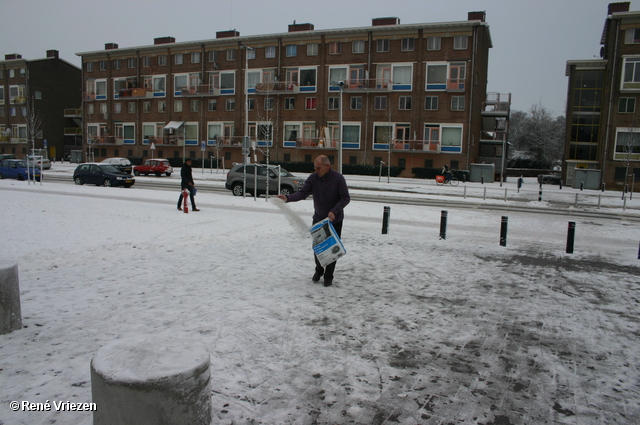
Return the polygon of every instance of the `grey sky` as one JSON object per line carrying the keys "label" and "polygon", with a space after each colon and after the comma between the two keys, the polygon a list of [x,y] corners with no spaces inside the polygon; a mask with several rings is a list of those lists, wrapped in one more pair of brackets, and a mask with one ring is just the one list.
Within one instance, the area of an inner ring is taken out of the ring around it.
{"label": "grey sky", "polygon": [[608,4],[614,0],[450,0],[446,1],[410,0],[325,0],[321,2],[306,0],[128,0],[0,0],[0,54],[19,53],[26,59],[44,58],[49,49],[58,50],[64,59],[80,67],[80,59],[75,53],[104,49],[104,43],[115,42],[121,47],[151,45],[155,37],[174,36],[177,42],[215,38],[216,31],[235,29],[244,35],[283,33],[291,23],[311,23],[318,29],[371,26],[371,18],[392,16],[400,18],[400,24],[458,21],[466,21],[468,11],[485,11],[494,46],[490,51],[488,92],[512,93],[512,109],[529,111],[532,105],[539,103],[557,115],[565,114],[567,83],[565,71],[566,60],[599,58],[600,42]]}

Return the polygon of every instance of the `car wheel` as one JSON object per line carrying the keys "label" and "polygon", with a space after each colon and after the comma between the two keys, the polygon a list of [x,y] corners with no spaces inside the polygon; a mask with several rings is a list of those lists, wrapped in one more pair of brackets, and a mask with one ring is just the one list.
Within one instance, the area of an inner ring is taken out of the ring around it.
{"label": "car wheel", "polygon": [[232,187],[232,192],[234,196],[242,196],[244,192],[242,183],[235,183]]}
{"label": "car wheel", "polygon": [[17,176],[17,180],[22,181],[24,180],[24,178],[22,174],[18,174]]}
{"label": "car wheel", "polygon": [[83,185],[84,183],[83,179],[79,176],[75,178],[74,181],[76,185]]}
{"label": "car wheel", "polygon": [[134,170],[133,172],[135,176],[140,176],[140,172],[138,170]]}
{"label": "car wheel", "polygon": [[171,173],[167,172],[169,173],[165,173],[167,177],[170,177],[171,175]]}
{"label": "car wheel", "polygon": [[293,191],[290,187],[286,186],[282,186],[284,187],[281,187],[280,194],[283,195],[290,195],[294,192]]}
{"label": "car wheel", "polygon": [[0,179],[4,179],[4,177],[2,173],[0,173]]}
{"label": "car wheel", "polygon": [[111,180],[107,178],[103,182],[103,186],[107,187],[111,187],[112,185],[112,184]]}

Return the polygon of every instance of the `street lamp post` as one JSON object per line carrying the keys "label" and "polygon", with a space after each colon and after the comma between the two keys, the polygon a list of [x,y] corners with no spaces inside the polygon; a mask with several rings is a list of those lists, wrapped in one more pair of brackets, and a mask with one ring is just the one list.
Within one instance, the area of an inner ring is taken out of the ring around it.
{"label": "street lamp post", "polygon": [[344,81],[339,81],[338,84],[340,92],[339,109],[339,129],[338,152],[338,172],[342,174],[342,153],[343,131],[343,95]]}
{"label": "street lamp post", "polygon": [[251,47],[242,45],[241,48],[245,49],[245,124],[244,129],[243,152],[243,163],[246,164],[250,163],[250,159],[249,124],[249,98],[248,65],[248,59],[249,51],[255,50]]}

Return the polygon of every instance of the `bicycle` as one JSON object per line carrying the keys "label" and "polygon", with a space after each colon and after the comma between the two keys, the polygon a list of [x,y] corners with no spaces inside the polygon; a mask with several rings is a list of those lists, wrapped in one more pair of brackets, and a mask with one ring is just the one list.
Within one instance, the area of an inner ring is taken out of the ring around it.
{"label": "bicycle", "polygon": [[437,175],[435,179],[436,180],[436,184],[440,186],[447,184],[449,184],[454,187],[459,185],[459,180],[456,178],[452,176],[447,180],[446,180],[444,175]]}

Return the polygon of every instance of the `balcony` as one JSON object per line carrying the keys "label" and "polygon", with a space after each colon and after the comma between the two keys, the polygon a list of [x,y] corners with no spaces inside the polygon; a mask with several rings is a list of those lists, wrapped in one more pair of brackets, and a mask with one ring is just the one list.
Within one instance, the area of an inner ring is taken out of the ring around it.
{"label": "balcony", "polygon": [[67,109],[64,109],[64,117],[69,118],[77,118],[82,117],[82,109],[80,108],[71,108]]}
{"label": "balcony", "polygon": [[[351,80],[343,80],[344,82],[343,91],[348,93],[369,92],[387,92],[395,90],[404,90],[404,85],[394,85],[391,79],[355,79]],[[336,85],[329,86],[329,91],[339,91],[340,87]]]}
{"label": "balcony", "polygon": [[[434,140],[400,140],[394,139],[391,143],[391,151],[403,151],[422,152],[441,153],[441,145],[440,141]],[[389,143],[374,143],[374,150],[389,150]]]}
{"label": "balcony", "polygon": [[65,127],[64,130],[64,135],[74,135],[72,136],[82,135],[82,128],[78,127]]}
{"label": "balcony", "polygon": [[26,102],[26,97],[24,96],[15,96],[17,97],[10,98],[10,104],[25,104]]}
{"label": "balcony", "polygon": [[338,145],[339,139],[323,138],[297,138],[295,141],[296,148],[311,148],[332,149],[336,149]]}
{"label": "balcony", "polygon": [[291,82],[277,82],[257,83],[255,87],[255,92],[260,93],[272,93],[276,94],[285,93],[296,94],[300,92],[300,88],[297,82],[289,81]]}
{"label": "balcony", "polygon": [[180,93],[181,96],[191,97],[206,96],[217,96],[221,94],[220,88],[215,86],[211,84],[205,84],[203,85],[198,85],[194,86],[186,87],[176,90],[176,94]]}
{"label": "balcony", "polygon": [[447,91],[452,92],[463,92],[465,89],[465,80],[463,79],[447,79]]}
{"label": "balcony", "polygon": [[145,88],[127,88],[125,89],[120,89],[118,92],[118,98],[154,98],[154,92]]}

